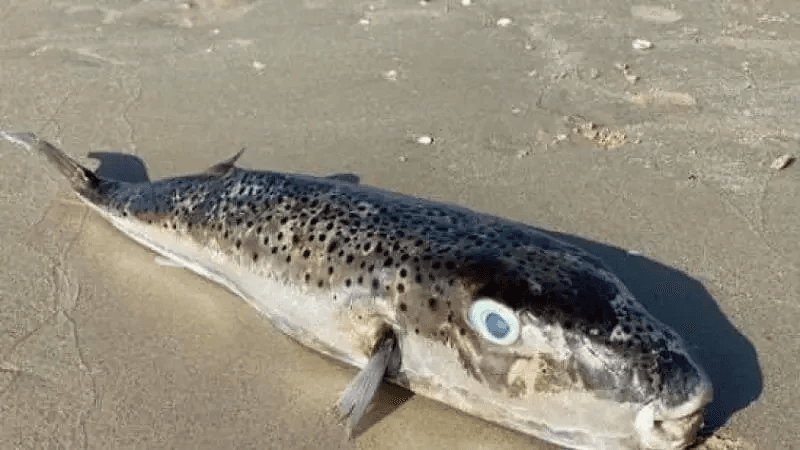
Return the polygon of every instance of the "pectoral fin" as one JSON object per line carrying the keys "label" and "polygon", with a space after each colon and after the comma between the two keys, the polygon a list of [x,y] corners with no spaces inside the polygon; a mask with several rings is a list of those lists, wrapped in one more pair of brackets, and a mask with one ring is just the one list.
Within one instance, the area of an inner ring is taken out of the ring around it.
{"label": "pectoral fin", "polygon": [[346,419],[347,435],[351,435],[354,428],[360,421],[376,395],[383,379],[387,372],[391,374],[399,369],[400,356],[396,335],[390,330],[385,332],[376,344],[373,355],[359,374],[353,379],[342,393],[337,406],[343,420]]}

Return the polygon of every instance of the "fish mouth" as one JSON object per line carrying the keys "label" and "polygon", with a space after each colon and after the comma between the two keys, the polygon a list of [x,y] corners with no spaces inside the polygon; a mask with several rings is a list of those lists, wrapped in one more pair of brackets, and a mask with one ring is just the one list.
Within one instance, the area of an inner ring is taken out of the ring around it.
{"label": "fish mouth", "polygon": [[656,401],[646,404],[636,415],[635,426],[641,439],[642,445],[647,449],[682,449],[694,442],[700,429],[704,422],[706,406],[710,403],[713,397],[713,389],[709,382],[705,381],[694,389],[693,393],[686,402],[673,407],[666,407],[662,402]]}

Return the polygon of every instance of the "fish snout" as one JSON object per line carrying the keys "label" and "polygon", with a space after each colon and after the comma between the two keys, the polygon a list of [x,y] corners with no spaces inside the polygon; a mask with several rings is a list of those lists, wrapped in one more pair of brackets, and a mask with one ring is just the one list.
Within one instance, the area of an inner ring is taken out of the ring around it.
{"label": "fish snout", "polygon": [[692,444],[704,422],[706,406],[713,400],[713,387],[710,380],[700,367],[693,363],[688,356],[678,353],[671,353],[670,358],[658,365],[661,377],[660,395],[654,400],[647,404],[637,413],[635,425],[645,449],[680,449]]}

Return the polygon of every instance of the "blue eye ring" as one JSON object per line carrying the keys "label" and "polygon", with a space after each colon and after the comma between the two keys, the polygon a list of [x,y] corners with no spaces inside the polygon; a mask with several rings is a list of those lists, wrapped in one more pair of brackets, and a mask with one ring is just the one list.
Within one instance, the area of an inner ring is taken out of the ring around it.
{"label": "blue eye ring", "polygon": [[518,339],[520,332],[519,320],[513,310],[498,302],[488,298],[479,298],[470,306],[468,314],[471,327],[480,333],[483,338],[495,344],[502,345],[509,345],[513,343]]}

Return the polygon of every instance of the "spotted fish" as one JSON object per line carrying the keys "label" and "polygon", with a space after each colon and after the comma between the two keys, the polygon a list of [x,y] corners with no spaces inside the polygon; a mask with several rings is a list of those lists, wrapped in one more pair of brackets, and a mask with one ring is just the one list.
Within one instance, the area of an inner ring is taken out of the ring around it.
{"label": "spotted fish", "polygon": [[69,181],[77,195],[123,233],[166,258],[223,285],[247,301],[283,332],[310,348],[361,369],[344,391],[337,405],[350,429],[361,419],[384,379],[473,415],[564,446],[581,449],[681,449],[692,443],[704,419],[704,408],[712,399],[712,386],[705,372],[691,359],[681,338],[672,330],[652,317],[599,259],[535,228],[455,206],[409,197],[361,185],[347,176],[320,177],[236,168],[235,161],[241,153],[198,174],[149,182],[130,183],[101,178],[50,144],[29,133],[2,133],[3,138],[42,152]]}

